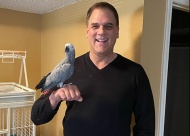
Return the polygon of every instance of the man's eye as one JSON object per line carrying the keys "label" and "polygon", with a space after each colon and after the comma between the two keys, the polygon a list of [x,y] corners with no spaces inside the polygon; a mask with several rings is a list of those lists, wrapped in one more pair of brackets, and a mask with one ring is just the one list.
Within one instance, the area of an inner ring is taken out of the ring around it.
{"label": "man's eye", "polygon": [[92,28],[96,29],[97,28],[99,27],[97,26],[92,26]]}
{"label": "man's eye", "polygon": [[109,30],[112,29],[112,26],[106,26],[105,28]]}

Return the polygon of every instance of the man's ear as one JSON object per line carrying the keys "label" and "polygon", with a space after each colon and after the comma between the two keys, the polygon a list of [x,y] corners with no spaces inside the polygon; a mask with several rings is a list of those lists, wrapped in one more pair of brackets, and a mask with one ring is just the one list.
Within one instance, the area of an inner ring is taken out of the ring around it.
{"label": "man's ear", "polygon": [[86,26],[86,36],[88,39],[88,32],[89,30],[87,24]]}

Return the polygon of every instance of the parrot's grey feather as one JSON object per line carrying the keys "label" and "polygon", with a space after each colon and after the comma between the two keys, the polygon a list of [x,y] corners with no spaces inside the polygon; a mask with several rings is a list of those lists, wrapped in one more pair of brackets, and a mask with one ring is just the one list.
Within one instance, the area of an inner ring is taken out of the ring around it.
{"label": "parrot's grey feather", "polygon": [[43,93],[45,90],[49,90],[53,88],[59,84],[62,83],[64,84],[65,80],[66,80],[73,74],[74,68],[75,54],[75,50],[73,45],[68,43],[69,44],[65,44],[65,49],[66,57],[52,70],[50,74],[46,77],[45,78],[41,84],[41,82],[39,83],[40,85],[43,84],[42,91]]}
{"label": "parrot's grey feather", "polygon": [[[65,63],[67,64],[62,65],[59,67],[53,70],[51,74],[47,77],[45,84],[46,88],[48,88],[52,86],[54,87],[55,86],[61,82],[64,82],[66,80],[72,75],[74,68],[71,64],[69,64]],[[53,81],[55,82],[52,82]]]}

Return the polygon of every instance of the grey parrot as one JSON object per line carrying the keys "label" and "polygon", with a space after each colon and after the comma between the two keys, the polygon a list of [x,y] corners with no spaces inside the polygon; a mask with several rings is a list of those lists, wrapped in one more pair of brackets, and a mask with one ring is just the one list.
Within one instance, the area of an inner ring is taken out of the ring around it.
{"label": "grey parrot", "polygon": [[41,88],[42,93],[43,92],[47,90],[50,90],[56,86],[59,87],[63,87],[64,82],[73,74],[74,68],[75,54],[75,50],[73,45],[69,43],[68,43],[66,44],[65,45],[65,51],[66,55],[65,57],[52,71],[42,78],[42,80],[36,86],[36,90]]}

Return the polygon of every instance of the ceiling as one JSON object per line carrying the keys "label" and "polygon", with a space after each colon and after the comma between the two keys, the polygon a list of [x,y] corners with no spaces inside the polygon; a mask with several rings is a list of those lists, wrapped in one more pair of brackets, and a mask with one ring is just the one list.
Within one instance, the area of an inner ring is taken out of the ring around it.
{"label": "ceiling", "polygon": [[32,13],[41,14],[47,13],[55,10],[69,5],[77,2],[82,0],[0,0],[0,8],[8,9],[13,10],[19,11]]}

